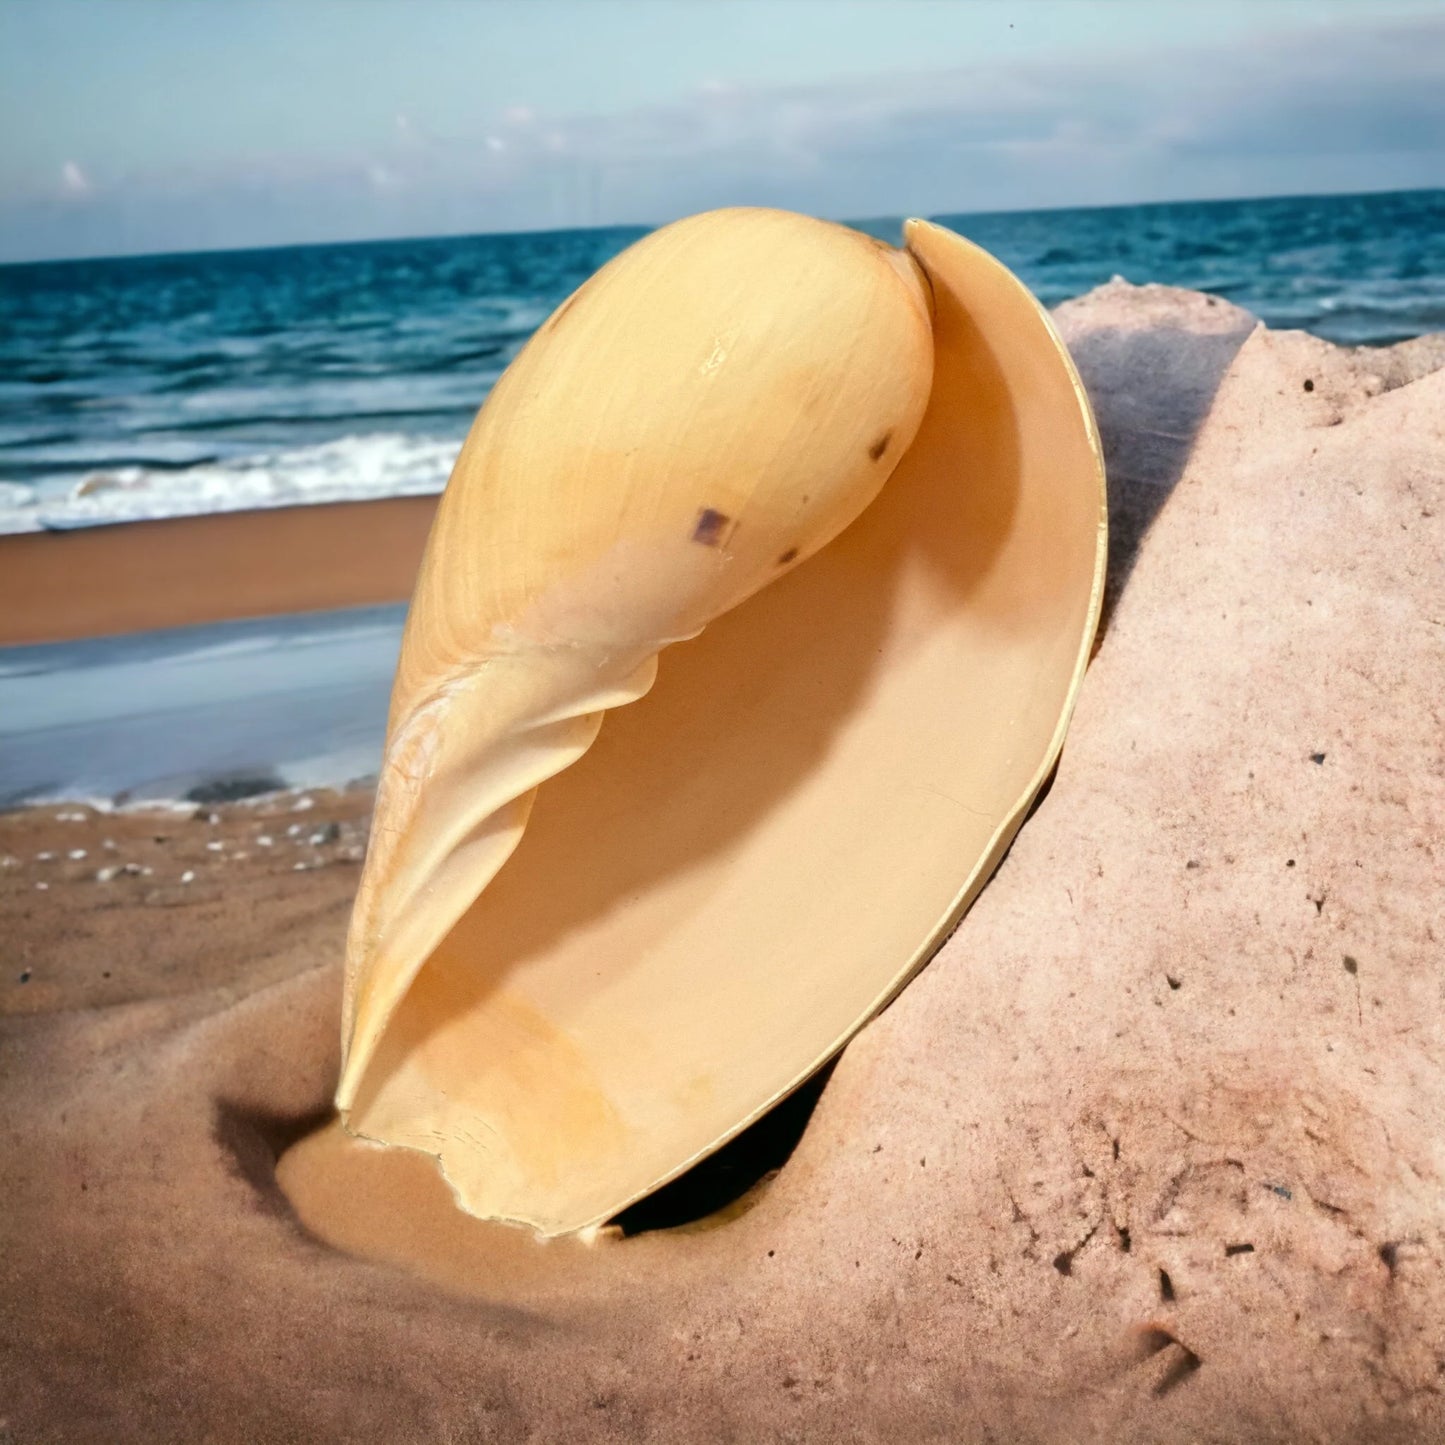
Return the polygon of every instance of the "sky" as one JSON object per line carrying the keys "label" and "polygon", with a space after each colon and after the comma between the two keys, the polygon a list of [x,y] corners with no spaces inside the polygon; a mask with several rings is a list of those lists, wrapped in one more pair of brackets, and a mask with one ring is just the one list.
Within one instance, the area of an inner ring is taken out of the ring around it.
{"label": "sky", "polygon": [[0,261],[658,221],[721,204],[764,204],[847,218],[1445,185],[1445,7],[1440,0],[224,0],[0,0]]}

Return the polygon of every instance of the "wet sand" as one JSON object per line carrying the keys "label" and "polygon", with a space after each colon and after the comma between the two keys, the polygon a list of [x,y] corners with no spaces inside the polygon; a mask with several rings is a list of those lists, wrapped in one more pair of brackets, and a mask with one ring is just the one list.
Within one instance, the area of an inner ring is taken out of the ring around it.
{"label": "wet sand", "polygon": [[216,621],[404,601],[409,597],[437,498],[418,496],[264,509],[0,536],[0,646],[40,643]]}

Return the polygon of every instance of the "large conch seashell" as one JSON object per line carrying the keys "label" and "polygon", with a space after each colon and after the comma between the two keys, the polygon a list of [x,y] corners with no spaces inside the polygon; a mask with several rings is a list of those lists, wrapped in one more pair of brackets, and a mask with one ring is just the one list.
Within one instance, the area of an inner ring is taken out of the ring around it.
{"label": "large conch seashell", "polygon": [[353,1135],[434,1155],[464,1210],[556,1235],[597,1225],[719,1147],[815,1071],[900,988],[950,931],[1004,851],[1057,756],[1098,621],[1106,516],[1097,433],[1077,375],[1042,308],[999,262],[942,227],[910,221],[902,252],[843,227],[779,211],[741,209],[699,215],[653,232],[600,270],[532,338],[480,411],[438,508],[407,621],[369,850],[348,942],[339,1109]]}

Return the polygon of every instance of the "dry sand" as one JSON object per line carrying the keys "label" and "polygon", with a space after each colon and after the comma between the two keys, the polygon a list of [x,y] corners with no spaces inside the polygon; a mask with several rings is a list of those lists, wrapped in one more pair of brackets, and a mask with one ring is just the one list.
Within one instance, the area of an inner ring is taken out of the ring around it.
{"label": "dry sand", "polygon": [[[752,1210],[719,1228],[550,1247],[459,1223],[445,1240],[429,1231],[430,1278],[332,1249],[302,1227],[275,1183],[275,1154],[323,1115],[336,1072],[340,952],[365,797],[325,795],[294,816],[290,798],[164,819],[16,814],[0,823],[3,942],[0,1146],[0,1439],[137,1441],[448,1440],[1434,1441],[1445,1438],[1445,1040],[1442,1028],[1445,638],[1445,374],[1438,345],[1351,354],[1299,333],[1271,334],[1212,297],[1113,284],[1058,313],[1096,401],[1109,452],[1115,529],[1109,618],[1056,780],[992,883],[939,957],[845,1052],[791,1161]],[[351,1150],[297,1194],[330,1233],[377,1254],[404,1254],[439,1204],[434,1181],[393,1158]],[[97,881],[100,854],[155,871]],[[337,837],[297,844],[286,828],[336,821]],[[320,1161],[326,1138],[287,1159]]]}

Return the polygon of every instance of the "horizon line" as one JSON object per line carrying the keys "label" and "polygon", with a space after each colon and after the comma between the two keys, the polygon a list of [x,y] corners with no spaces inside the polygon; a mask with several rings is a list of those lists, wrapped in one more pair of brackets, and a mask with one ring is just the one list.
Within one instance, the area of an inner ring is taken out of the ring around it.
{"label": "horizon line", "polygon": [[[485,231],[472,230],[401,234],[379,237],[266,243],[239,247],[220,246],[154,251],[126,251],[98,254],[0,260],[0,271],[32,267],[79,265],[102,262],[159,260],[201,256],[239,256],[276,252],[392,245],[434,241],[453,241],[508,237],[522,238],[622,231],[651,232],[671,221],[631,221],[566,227],[522,227]],[[932,210],[917,218],[931,220],[1087,211],[1103,211],[1189,205],[1225,205],[1256,201],[1293,201],[1346,199],[1373,196],[1419,195],[1445,191],[1445,184],[1371,190],[1278,192],[1224,196],[1200,196],[1082,205],[1055,205],[964,210]],[[882,222],[903,222],[912,217],[901,214],[882,214],[844,218],[837,223],[854,227]],[[705,209],[747,209],[741,206]]]}

